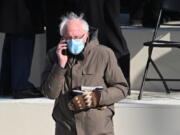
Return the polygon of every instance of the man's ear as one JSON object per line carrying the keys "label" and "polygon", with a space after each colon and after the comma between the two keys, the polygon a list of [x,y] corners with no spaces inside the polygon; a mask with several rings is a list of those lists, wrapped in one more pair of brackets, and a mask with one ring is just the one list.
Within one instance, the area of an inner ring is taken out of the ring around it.
{"label": "man's ear", "polygon": [[85,43],[89,42],[89,32],[87,32],[85,36],[86,36],[85,39],[86,39]]}

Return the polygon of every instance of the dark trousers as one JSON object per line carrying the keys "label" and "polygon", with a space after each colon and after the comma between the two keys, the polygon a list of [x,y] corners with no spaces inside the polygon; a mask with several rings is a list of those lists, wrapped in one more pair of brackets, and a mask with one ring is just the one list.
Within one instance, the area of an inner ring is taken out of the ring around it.
{"label": "dark trousers", "polygon": [[2,59],[0,75],[0,84],[1,92],[3,89],[3,94],[12,94],[10,93],[14,91],[12,90],[21,90],[34,88],[33,84],[28,81],[30,74],[31,67],[33,54],[34,47],[35,35],[22,35],[24,36],[19,35],[7,34],[5,36],[3,48],[2,53]]}
{"label": "dark trousers", "polygon": [[128,55],[122,56],[122,57],[118,59],[118,65],[120,66],[123,73],[129,85],[129,95],[130,93],[130,54],[126,54]]}

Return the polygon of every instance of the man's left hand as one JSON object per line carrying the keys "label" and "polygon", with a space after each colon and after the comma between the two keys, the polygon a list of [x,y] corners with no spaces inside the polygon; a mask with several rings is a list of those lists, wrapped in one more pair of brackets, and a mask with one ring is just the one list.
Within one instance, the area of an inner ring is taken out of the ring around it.
{"label": "man's left hand", "polygon": [[75,96],[76,97],[73,97],[72,101],[71,99],[68,105],[70,110],[74,111],[78,111],[86,109],[93,108],[97,107],[99,104],[100,97],[101,95],[100,91],[95,90],[91,92],[84,92],[83,94]]}

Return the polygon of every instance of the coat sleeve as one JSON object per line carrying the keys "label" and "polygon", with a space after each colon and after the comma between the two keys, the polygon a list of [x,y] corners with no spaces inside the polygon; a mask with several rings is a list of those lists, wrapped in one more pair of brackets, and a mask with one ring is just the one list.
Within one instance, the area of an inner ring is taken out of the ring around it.
{"label": "coat sleeve", "polygon": [[66,72],[66,69],[63,69],[58,66],[57,63],[53,62],[53,61],[49,54],[46,59],[46,64],[44,72],[42,74],[42,80],[41,87],[42,93],[46,96],[51,99],[55,99],[59,97],[60,93],[63,90],[65,77],[64,76]]}
{"label": "coat sleeve", "polygon": [[107,84],[107,89],[101,91],[100,105],[109,105],[114,103],[125,98],[127,95],[128,89],[128,85],[126,80],[119,66],[118,66],[116,58],[114,54],[111,50],[108,50],[108,54],[107,52],[108,58],[107,67],[106,67],[104,75],[106,84]]}

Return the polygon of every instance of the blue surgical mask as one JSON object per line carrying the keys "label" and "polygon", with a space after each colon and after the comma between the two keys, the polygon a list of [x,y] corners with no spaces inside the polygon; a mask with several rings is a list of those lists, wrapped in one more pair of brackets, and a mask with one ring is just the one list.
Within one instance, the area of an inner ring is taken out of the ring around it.
{"label": "blue surgical mask", "polygon": [[84,47],[84,43],[82,39],[73,39],[71,40],[67,40],[67,45],[68,49],[73,55],[77,55],[81,53],[83,51]]}

